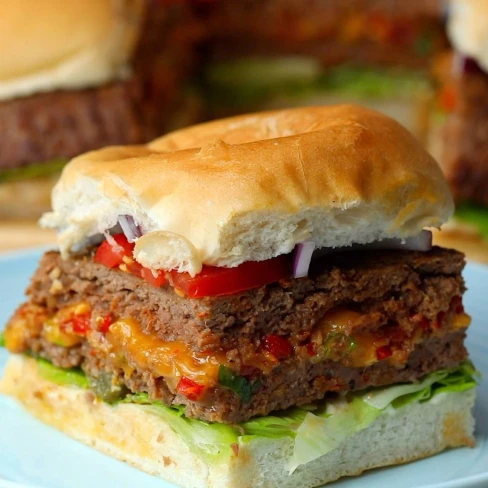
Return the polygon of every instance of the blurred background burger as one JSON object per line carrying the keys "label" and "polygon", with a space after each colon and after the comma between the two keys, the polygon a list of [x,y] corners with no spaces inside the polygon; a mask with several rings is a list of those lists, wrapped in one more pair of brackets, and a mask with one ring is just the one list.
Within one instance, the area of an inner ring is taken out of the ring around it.
{"label": "blurred background burger", "polygon": [[456,212],[453,220],[442,232],[437,234],[436,241],[442,245],[459,248],[475,259],[488,262],[488,2],[484,0],[451,0],[448,21],[447,30],[452,46],[452,51],[446,60],[439,66],[438,79],[440,78],[439,105],[443,110],[443,120],[438,157],[456,202]]}
{"label": "blurred background burger", "polygon": [[[436,239],[446,245],[460,248],[476,258],[488,261],[488,67],[487,52],[488,3],[484,0],[311,0],[304,5],[300,0],[73,0],[60,7],[56,0],[5,0],[0,7],[0,106],[0,231],[12,228],[5,219],[31,218],[31,222],[49,207],[49,191],[66,161],[78,154],[108,145],[144,143],[172,129],[202,121],[245,112],[293,106],[357,103],[382,111],[409,128],[441,162],[458,204],[456,221]],[[34,225],[24,224],[29,236]],[[36,244],[22,236],[21,243]]]}
{"label": "blurred background burger", "polygon": [[440,0],[407,1],[401,0],[327,0],[307,2],[306,8],[301,0],[245,0],[240,2],[214,2],[208,12],[209,37],[206,46],[206,63],[203,76],[209,97],[211,116],[218,116],[253,110],[291,106],[354,102],[382,111],[394,117],[423,140],[427,139],[429,107],[433,92],[429,77],[432,59],[447,48],[444,24],[445,3]]}
{"label": "blurred background burger", "polygon": [[36,216],[49,208],[50,190],[62,167],[70,158],[87,151],[114,144],[137,144],[147,141],[168,130],[193,121],[198,108],[185,88],[191,81],[191,72],[195,67],[193,46],[201,36],[200,24],[196,23],[186,3],[163,6],[161,2],[145,0],[72,0],[61,5],[57,0],[3,0],[0,6],[0,178],[0,217],[5,218]]}

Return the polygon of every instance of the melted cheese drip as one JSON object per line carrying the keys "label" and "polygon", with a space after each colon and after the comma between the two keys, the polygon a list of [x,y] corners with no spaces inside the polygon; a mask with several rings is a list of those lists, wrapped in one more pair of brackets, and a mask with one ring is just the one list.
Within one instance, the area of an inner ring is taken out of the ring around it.
{"label": "melted cheese drip", "polygon": [[365,332],[353,334],[356,325],[361,321],[363,314],[350,310],[337,308],[327,313],[314,333],[313,338],[314,342],[322,343],[333,334],[339,334],[347,337],[354,341],[354,347],[349,350],[349,348],[340,351],[330,351],[331,359],[338,360],[345,365],[351,367],[363,367],[368,366],[378,361],[376,354],[377,348],[387,344],[388,340],[376,338],[373,334]]}
{"label": "melted cheese drip", "polygon": [[[377,354],[378,348],[389,345],[389,337],[379,337],[374,333],[363,331],[355,333],[354,329],[360,323],[363,314],[350,310],[338,308],[328,312],[312,334],[312,341],[318,344],[327,344],[328,337],[332,334],[339,334],[345,336],[354,342],[354,346],[349,350],[347,340],[342,350],[339,341],[339,349],[330,349],[328,359],[339,361],[347,367],[367,367],[379,361]],[[422,334],[421,330],[416,330],[411,337],[405,340],[401,349],[393,350],[393,354],[386,360],[390,363],[399,364],[405,364],[410,354],[418,343],[422,341]],[[453,316],[449,329],[457,329],[466,328],[470,325],[471,317],[463,312]]]}
{"label": "melted cheese drip", "polygon": [[204,385],[211,386],[217,384],[220,364],[227,364],[227,360],[224,354],[196,352],[181,341],[164,341],[156,336],[143,333],[137,321],[130,318],[124,318],[117,321],[112,324],[107,335],[107,340],[111,347],[111,351],[115,358],[126,359],[128,364],[139,369],[153,372],[158,376],[162,376],[170,380],[175,380],[184,376]]}

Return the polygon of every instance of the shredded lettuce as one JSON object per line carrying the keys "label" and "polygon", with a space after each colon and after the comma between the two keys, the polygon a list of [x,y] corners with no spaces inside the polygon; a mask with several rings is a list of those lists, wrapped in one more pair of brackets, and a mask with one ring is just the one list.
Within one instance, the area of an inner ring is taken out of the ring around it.
{"label": "shredded lettuce", "polygon": [[353,434],[367,427],[381,414],[381,410],[375,408],[366,403],[360,396],[354,396],[351,401],[344,399],[334,402],[330,402],[324,413],[320,414],[308,412],[297,431],[293,454],[288,467],[292,473],[300,465],[306,464],[331,451]]}
{"label": "shredded lettuce", "polygon": [[146,393],[140,393],[133,395],[129,395],[120,403],[136,403],[143,406],[148,411],[164,419],[183,440],[193,452],[195,452],[209,464],[214,464],[225,463],[233,453],[231,445],[238,443],[239,430],[232,426],[225,424],[215,423],[211,424],[203,421],[189,418],[184,416],[184,407],[168,407],[158,401],[151,401]]}
{"label": "shredded lettuce", "polygon": [[476,372],[472,363],[466,362],[457,368],[449,370],[439,370],[428,375],[419,383],[411,383],[372,389],[365,393],[360,392],[347,396],[343,399],[336,402],[330,402],[322,412],[309,412],[297,431],[293,455],[289,467],[291,471],[331,451],[344,441],[349,436],[366,428],[388,407],[399,408],[414,402],[427,401],[438,394],[455,392],[467,390],[476,386],[475,376]]}
{"label": "shredded lettuce", "polygon": [[[288,466],[291,471],[326,454],[334,449],[350,436],[366,428],[387,409],[397,409],[414,402],[425,402],[442,393],[451,393],[468,390],[476,386],[476,370],[469,361],[454,369],[437,371],[428,375],[420,382],[370,389],[365,392],[350,393],[336,399],[316,403],[306,407],[296,407],[264,417],[260,417],[235,425],[212,423],[186,417],[182,406],[167,406],[159,401],[152,401],[146,393],[130,394],[118,403],[139,404],[149,412],[162,418],[178,433],[189,448],[209,464],[218,464],[227,462],[233,455],[233,445],[250,442],[257,438],[290,438],[294,443],[293,453]],[[89,380],[79,370],[62,370],[43,360],[38,360],[42,376],[59,384],[79,386],[86,389],[89,385]]]}
{"label": "shredded lettuce", "polygon": [[458,205],[455,212],[454,217],[459,221],[468,223],[474,225],[485,239],[488,239],[488,212],[487,208],[473,203],[465,202]]}
{"label": "shredded lettuce", "polygon": [[245,434],[245,442],[257,437],[275,438],[286,437],[295,437],[298,429],[308,412],[302,408],[294,408],[282,412],[281,415],[276,414],[252,419],[244,423],[240,424]]}

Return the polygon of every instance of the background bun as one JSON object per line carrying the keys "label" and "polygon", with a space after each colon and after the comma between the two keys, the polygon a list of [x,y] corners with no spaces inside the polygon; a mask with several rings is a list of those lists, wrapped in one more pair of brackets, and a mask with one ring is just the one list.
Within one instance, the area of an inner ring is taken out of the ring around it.
{"label": "background bun", "polygon": [[[314,241],[318,247],[339,247],[371,242],[389,237],[404,237],[417,234],[426,226],[438,227],[452,214],[453,204],[447,185],[437,164],[408,132],[393,120],[379,113],[359,107],[346,105],[333,107],[312,107],[248,115],[205,124],[181,131],[146,146],[112,147],[82,155],[69,163],[53,193],[53,211],[42,219],[43,225],[58,228],[60,248],[64,254],[82,247],[90,237],[116,226],[118,215],[131,214],[144,231],[135,248],[136,259],[146,266],[199,273],[202,264],[233,267],[247,261],[259,261],[290,252],[296,244],[308,240]],[[156,246],[152,233],[163,230],[164,236]],[[171,152],[166,151],[185,147],[194,148]]]}
{"label": "background bun", "polygon": [[488,2],[485,0],[451,0],[450,9],[450,14],[448,18],[448,34],[456,50],[463,54],[476,60],[482,68],[488,71]]}
{"label": "background bun", "polygon": [[126,64],[137,40],[143,12],[144,0],[72,0],[64,2],[57,0],[2,0],[0,7],[0,100],[29,95],[36,92],[79,88],[101,84],[121,76],[127,68]]}

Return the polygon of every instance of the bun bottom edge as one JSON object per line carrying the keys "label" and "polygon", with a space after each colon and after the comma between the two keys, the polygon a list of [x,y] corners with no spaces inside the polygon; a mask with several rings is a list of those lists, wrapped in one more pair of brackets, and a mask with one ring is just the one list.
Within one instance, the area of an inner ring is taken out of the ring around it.
{"label": "bun bottom edge", "polygon": [[138,405],[120,404],[114,406],[98,401],[89,390],[54,384],[41,377],[35,360],[21,356],[12,356],[7,363],[0,385],[0,392],[18,399],[28,411],[42,421],[64,432],[73,438],[109,455],[182,487],[193,488],[310,488],[319,486],[345,476],[356,476],[369,469],[405,463],[430,456],[449,448],[474,445],[474,419],[472,414],[475,398],[474,390],[439,395],[433,402],[411,404],[396,410],[394,414],[381,414],[370,426],[348,438],[336,449],[289,474],[286,466],[294,445],[290,438],[268,439],[254,439],[240,444],[238,454],[225,463],[209,464],[192,452],[182,440],[163,419]]}

